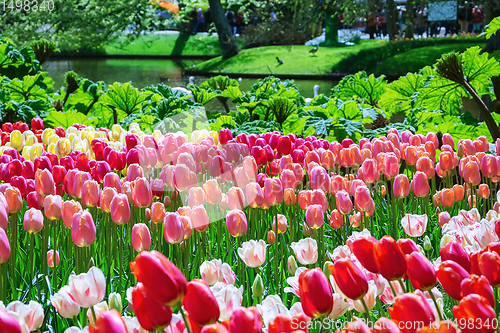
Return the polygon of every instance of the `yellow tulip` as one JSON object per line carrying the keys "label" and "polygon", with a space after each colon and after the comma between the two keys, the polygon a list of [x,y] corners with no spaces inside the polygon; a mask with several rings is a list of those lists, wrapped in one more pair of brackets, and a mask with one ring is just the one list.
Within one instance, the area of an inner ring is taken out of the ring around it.
{"label": "yellow tulip", "polygon": [[46,128],[42,133],[42,142],[47,145],[49,137],[50,137],[55,134],[55,130],[51,128]]}
{"label": "yellow tulip", "polygon": [[47,146],[51,144],[55,144],[59,139],[60,137],[56,134],[51,135],[47,140],[46,146],[47,144]]}
{"label": "yellow tulip", "polygon": [[22,156],[25,160],[31,160],[30,157],[30,152],[32,148],[32,146],[25,146],[25,148],[24,146],[21,154]]}
{"label": "yellow tulip", "polygon": [[42,156],[43,152],[44,152],[43,145],[39,143],[37,143],[32,146],[31,145],[30,154],[30,158],[28,158],[32,161],[34,161],[36,157]]}
{"label": "yellow tulip", "polygon": [[215,141],[215,145],[219,144],[218,143],[218,132],[214,131],[210,131],[210,135],[214,140]]}
{"label": "yellow tulip", "polygon": [[72,150],[72,146],[70,140],[67,138],[61,138],[56,142],[55,146],[54,151],[56,155],[60,158],[66,156],[70,154]]}
{"label": "yellow tulip", "polygon": [[75,136],[78,132],[77,128],[73,126],[70,126],[66,131],[66,137],[70,136],[68,135],[70,134],[74,134]]}
{"label": "yellow tulip", "polygon": [[111,136],[114,141],[116,141],[120,139],[120,135],[122,131],[123,131],[121,126],[117,124],[115,124],[112,126],[111,133],[112,134]]}
{"label": "yellow tulip", "polygon": [[10,139],[10,146],[15,149],[19,151],[21,151],[21,150],[24,145],[21,132],[18,130],[13,130],[15,131],[11,132]]}
{"label": "yellow tulip", "polygon": [[47,147],[46,151],[48,152],[55,153],[55,149],[56,143],[50,143]]}
{"label": "yellow tulip", "polygon": [[31,146],[36,143],[38,142],[38,141],[35,135],[33,134],[28,136],[27,136],[25,140],[24,139],[25,145],[26,146]]}

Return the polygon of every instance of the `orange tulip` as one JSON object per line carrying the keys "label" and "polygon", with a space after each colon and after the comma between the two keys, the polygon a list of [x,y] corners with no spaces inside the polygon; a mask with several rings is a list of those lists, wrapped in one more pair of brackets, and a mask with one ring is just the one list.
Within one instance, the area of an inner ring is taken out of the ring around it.
{"label": "orange tulip", "polygon": [[454,193],[452,189],[448,189],[444,188],[446,189],[441,190],[440,195],[440,204],[444,207],[451,207],[454,205],[455,201]]}
{"label": "orange tulip", "polygon": [[118,194],[116,189],[113,187],[106,187],[101,191],[100,198],[100,207],[103,212],[108,213],[110,212],[111,208],[111,202],[114,197]]}
{"label": "orange tulip", "polygon": [[393,192],[396,197],[400,199],[406,198],[409,194],[410,188],[410,186],[408,178],[405,174],[398,174],[394,179],[393,188]]}
{"label": "orange tulip", "polygon": [[195,206],[202,205],[204,204],[205,200],[204,192],[202,188],[200,187],[191,187],[189,191],[188,200],[188,204],[191,208]]}
{"label": "orange tulip", "polygon": [[464,187],[461,185],[456,184],[453,186],[454,200],[457,202],[459,202],[463,200],[464,196]]}
{"label": "orange tulip", "polygon": [[17,187],[9,186],[5,189],[5,197],[9,211],[10,215],[18,212],[22,210],[23,205],[22,196],[20,191]]}
{"label": "orange tulip", "polygon": [[[285,190],[284,188],[284,204],[287,206],[292,206],[296,204],[297,202],[297,197],[294,190],[290,188],[286,188]],[[248,194],[247,196],[247,201],[248,199]]]}
{"label": "orange tulip", "polygon": [[490,197],[490,190],[488,185],[486,184],[480,184],[478,188],[477,193],[478,197],[486,199]]}
{"label": "orange tulip", "polygon": [[[453,314],[457,322],[460,329],[465,333],[493,333],[498,327],[498,323],[494,309],[493,309],[485,298],[476,294],[471,294],[461,298],[459,305],[453,307]],[[473,325],[468,324],[473,322]]]}
{"label": "orange tulip", "polygon": [[154,202],[151,207],[150,216],[151,214],[151,221],[154,223],[162,223],[164,219],[165,215],[165,208],[163,203],[158,202]]}

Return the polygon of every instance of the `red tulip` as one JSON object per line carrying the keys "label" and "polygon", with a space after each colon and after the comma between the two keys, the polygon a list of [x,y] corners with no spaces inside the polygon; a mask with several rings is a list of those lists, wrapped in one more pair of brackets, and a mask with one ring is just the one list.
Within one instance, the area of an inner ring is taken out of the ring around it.
{"label": "red tulip", "polygon": [[461,283],[465,278],[469,277],[469,273],[461,266],[455,262],[450,260],[447,260],[442,262],[436,272],[436,276],[439,281],[448,295],[454,299],[459,300],[461,299]]}
{"label": "red tulip", "polygon": [[280,136],[280,137],[278,140],[277,150],[280,155],[287,155],[291,153],[291,141],[289,137],[287,136]]}
{"label": "red tulip", "polygon": [[377,241],[374,237],[370,236],[364,237],[359,237],[352,243],[350,247],[352,251],[356,257],[365,268],[369,271],[375,274],[378,274],[378,269],[375,258],[374,248],[377,243]]}
{"label": "red tulip", "polygon": [[461,299],[459,305],[453,307],[453,314],[460,329],[465,333],[490,333],[495,332],[498,327],[498,321],[494,310],[488,302],[488,300],[481,296],[476,294],[470,294]]}
{"label": "red tulip", "polygon": [[470,294],[477,294],[486,298],[492,307],[496,306],[495,305],[495,299],[493,294],[493,290],[488,280],[485,276],[480,276],[473,274],[469,277],[464,279],[461,284],[461,294],[462,298]]}
{"label": "red tulip", "polygon": [[423,291],[428,291],[435,287],[437,283],[435,269],[431,262],[424,255],[419,252],[413,252],[406,257],[407,265],[407,271],[408,277],[411,283],[415,289],[419,289]]}
{"label": "red tulip", "polygon": [[496,252],[488,251],[483,253],[479,254],[478,259],[479,267],[481,274],[487,277],[489,282],[492,286],[496,287],[500,286],[500,256]]}
{"label": "red tulip", "polygon": [[204,280],[196,279],[191,281],[187,285],[187,293],[183,299],[182,303],[189,315],[191,321],[200,327],[216,323],[218,321],[220,314],[219,307],[216,299],[209,287]]}
{"label": "red tulip", "polygon": [[330,265],[329,268],[338,286],[342,292],[348,297],[355,300],[363,298],[368,291],[368,283],[365,275],[350,259],[346,258],[342,258],[335,261],[333,265]]}
{"label": "red tulip", "polygon": [[19,323],[16,318],[15,318],[2,309],[0,309],[0,331],[6,333],[21,333],[22,331]]}
{"label": "red tulip", "polygon": [[440,255],[442,261],[449,260],[453,261],[457,263],[461,266],[467,271],[470,272],[471,266],[470,260],[469,256],[463,247],[457,242],[453,241],[454,242],[450,242],[440,249]]}
{"label": "red tulip", "polygon": [[135,261],[130,263],[131,269],[137,280],[143,284],[147,293],[155,298],[160,303],[167,306],[173,306],[179,303],[187,292],[187,284],[186,279],[180,270],[162,254],[156,251],[144,251],[135,257]]}
{"label": "red tulip", "polygon": [[409,194],[410,188],[408,177],[404,174],[398,174],[394,179],[393,188],[393,192],[396,197],[400,199],[406,198]]}
{"label": "red tulip", "polygon": [[222,130],[221,128],[218,134],[218,140],[220,144],[225,144],[229,141],[233,139],[233,137],[232,133],[230,129],[223,128]]}
{"label": "red tulip", "polygon": [[419,327],[426,326],[434,322],[435,316],[432,308],[421,291],[418,290],[413,293],[407,293],[396,297],[395,301],[392,307],[389,308],[389,313],[393,321],[397,323],[402,333],[415,333]]}
{"label": "red tulip", "polygon": [[172,311],[170,307],[163,305],[157,301],[155,297],[149,296],[143,284],[137,284],[139,285],[132,290],[132,298],[133,310],[142,328],[143,328],[149,331],[153,331],[162,330],[169,325],[172,317]]}
{"label": "red tulip", "polygon": [[375,246],[374,249],[376,261],[379,273],[385,278],[390,281],[398,280],[404,277],[406,273],[407,267],[406,261],[403,253],[396,242],[392,237],[388,236],[383,236]]}
{"label": "red tulip", "polygon": [[229,332],[248,333],[262,333],[263,323],[259,311],[254,307],[247,308],[241,307],[237,307],[234,311],[231,316],[229,322]]}
{"label": "red tulip", "polygon": [[397,242],[398,245],[404,255],[408,255],[412,253],[413,252],[419,252],[419,250],[417,246],[413,240],[411,239],[399,239]]}

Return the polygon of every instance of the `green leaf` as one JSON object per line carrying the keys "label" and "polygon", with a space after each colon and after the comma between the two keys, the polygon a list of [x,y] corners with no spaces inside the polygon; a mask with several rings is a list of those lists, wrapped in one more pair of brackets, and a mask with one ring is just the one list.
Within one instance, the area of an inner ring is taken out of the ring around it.
{"label": "green leaf", "polygon": [[16,78],[12,80],[6,79],[2,80],[1,84],[7,89],[11,92],[11,98],[17,102],[40,99],[48,101],[49,99],[47,94],[52,93],[53,81],[49,76],[47,72],[43,72],[32,76],[24,76],[22,80]]}
{"label": "green leaf", "polygon": [[246,133],[250,134],[253,133],[258,134],[275,131],[281,131],[280,125],[276,122],[272,121],[267,121],[257,120],[255,121],[247,122],[240,126],[235,130],[233,132],[234,135],[238,135],[242,133]]}
{"label": "green leaf", "polygon": [[122,84],[116,82],[110,86],[108,92],[100,98],[99,103],[109,107],[114,107],[118,112],[122,112],[128,115],[134,112],[141,110],[142,106],[152,94],[151,92],[147,91],[139,93],[138,89],[132,87],[131,83],[129,82]]}
{"label": "green leaf", "polygon": [[233,99],[233,100],[238,98],[243,94],[237,86],[228,86],[221,94],[221,96]]}
{"label": "green leaf", "polygon": [[277,96],[269,100],[268,107],[270,108],[279,124],[283,124],[283,123],[288,117],[290,115],[297,109],[296,105],[294,101],[285,97]]}
{"label": "green leaf", "polygon": [[191,84],[187,87],[191,90],[195,102],[204,105],[206,104],[219,95],[217,92],[213,92],[211,88],[205,89],[199,87]]}
{"label": "green leaf", "polygon": [[71,126],[76,123],[80,123],[82,124],[87,121],[88,117],[84,114],[76,111],[66,111],[68,112],[50,111],[44,118],[44,123],[49,126],[53,128],[60,126],[64,128]]}
{"label": "green leaf", "polygon": [[500,28],[500,17],[496,17],[485,27],[485,31],[486,37],[487,39],[491,38]]}
{"label": "green leaf", "polygon": [[233,117],[226,115],[224,115],[219,117],[216,121],[210,124],[211,131],[212,130],[217,132],[224,128],[230,129],[234,129],[238,126],[236,126],[236,122],[231,118]]}
{"label": "green leaf", "polygon": [[349,75],[343,78],[333,89],[333,95],[342,100],[346,100],[355,99],[373,106],[376,106],[378,101],[385,91],[385,86],[387,85],[384,74],[377,78],[372,74],[368,76],[364,70],[353,75]]}
{"label": "green leaf", "polygon": [[298,136],[302,136],[302,135],[304,131],[307,120],[310,118],[309,116],[299,117],[298,113],[294,113],[288,117],[285,121],[282,126],[283,128],[283,134],[287,134],[292,133]]}

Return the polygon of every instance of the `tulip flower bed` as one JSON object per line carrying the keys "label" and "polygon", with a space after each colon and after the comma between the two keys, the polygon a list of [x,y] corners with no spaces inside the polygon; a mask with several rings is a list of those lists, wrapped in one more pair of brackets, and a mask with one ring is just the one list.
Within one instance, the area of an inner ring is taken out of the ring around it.
{"label": "tulip flower bed", "polygon": [[186,333],[234,332],[421,332],[495,332],[497,325],[500,272],[500,205],[495,196],[500,175],[500,157],[490,154],[486,137],[455,142],[450,135],[400,133],[392,128],[386,137],[335,142],[309,137],[304,139],[276,132],[234,136],[230,130],[181,132],[145,134],[134,122],[127,131],[118,125],[98,129],[78,124],[65,128],[46,128],[39,118],[32,119],[31,128],[25,123],[3,124],[0,152],[0,289],[0,332],[96,332],[103,333],[148,332]]}

